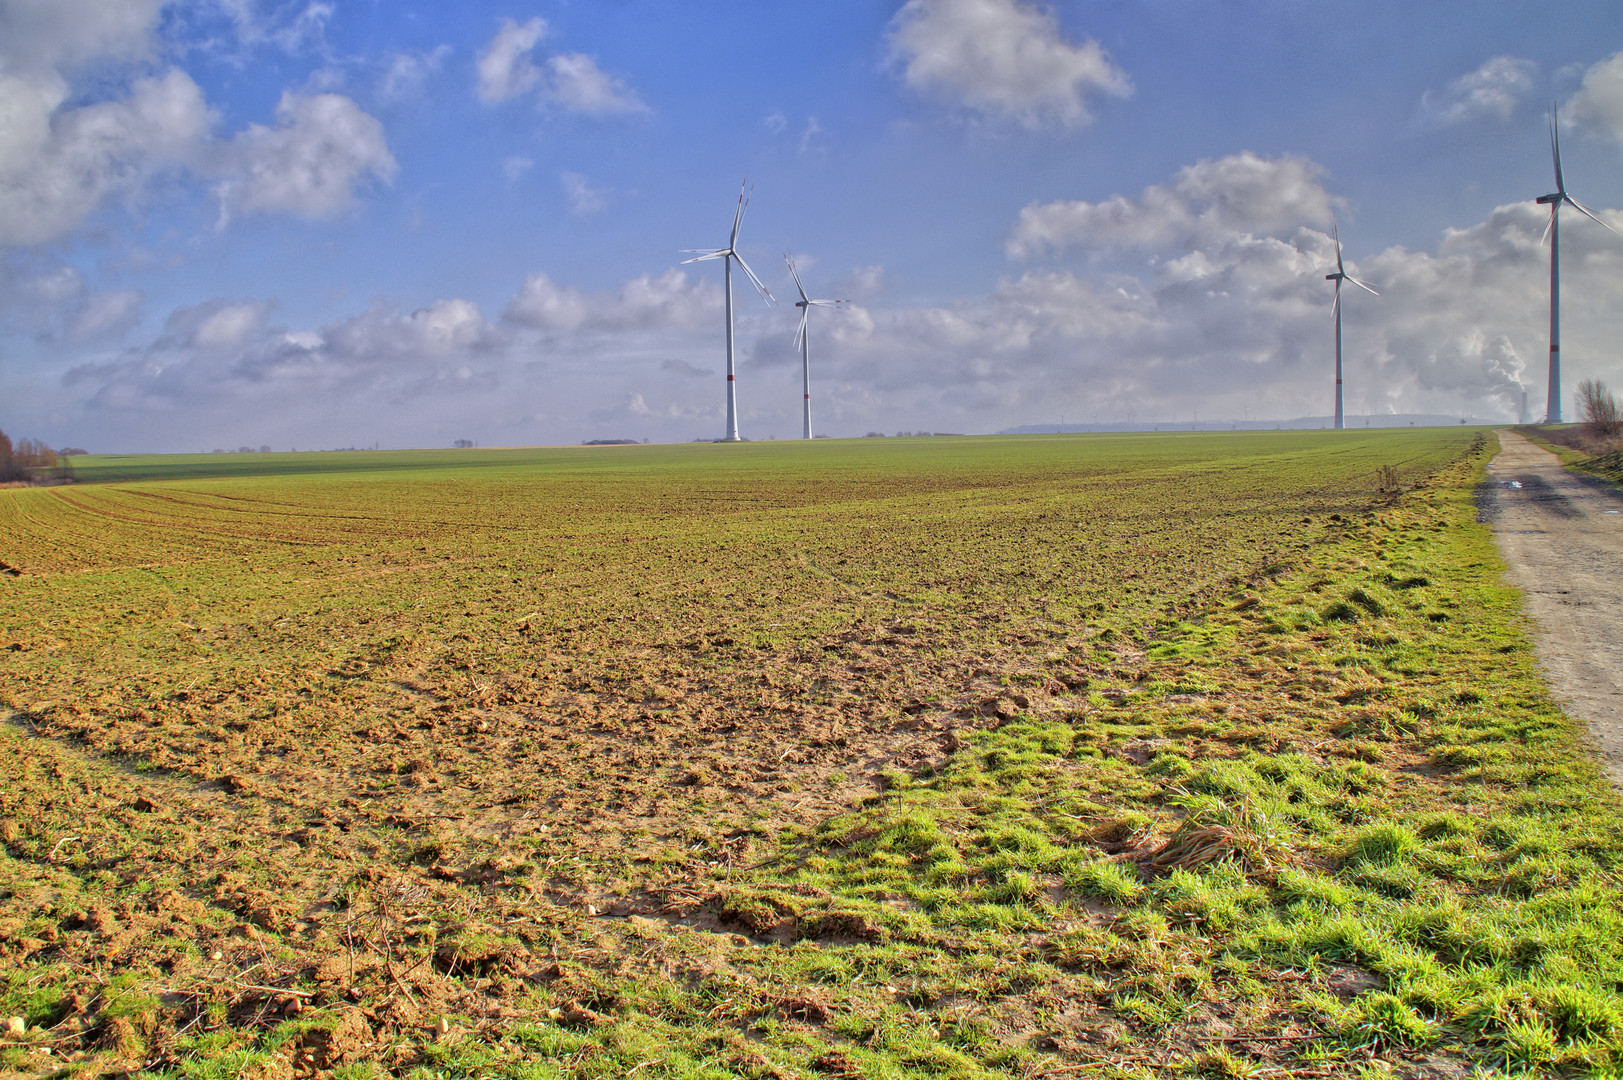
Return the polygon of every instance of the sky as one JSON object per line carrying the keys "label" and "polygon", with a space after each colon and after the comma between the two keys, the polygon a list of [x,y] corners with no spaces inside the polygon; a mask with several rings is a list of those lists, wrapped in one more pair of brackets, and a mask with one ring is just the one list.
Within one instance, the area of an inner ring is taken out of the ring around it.
{"label": "sky", "polygon": [[[800,436],[801,376],[789,252],[812,296],[850,300],[809,319],[814,429],[836,437],[899,431],[991,432],[1020,425],[1262,420],[1328,415],[1333,407],[1333,221],[1350,271],[1380,291],[1343,297],[1348,414],[1430,413],[1514,420],[1524,392],[1532,415],[1545,413],[1549,304],[1548,210],[1532,200],[1554,190],[1548,112],[1558,101],[1563,170],[1571,194],[1623,231],[1623,11],[1614,0],[1473,4],[1361,0],[1330,6],[1293,0],[832,0],[801,7],[736,0],[561,0],[419,4],[404,0],[0,0],[0,430],[95,452],[551,444],[600,439],[681,441],[722,436],[726,406],[722,264],[682,265],[682,249],[725,247],[743,180],[751,186],[738,249],[779,302],[771,307],[736,274],[739,426],[750,440]],[[1564,412],[1580,378],[1623,388],[1623,239],[1567,208],[1561,217]]]}

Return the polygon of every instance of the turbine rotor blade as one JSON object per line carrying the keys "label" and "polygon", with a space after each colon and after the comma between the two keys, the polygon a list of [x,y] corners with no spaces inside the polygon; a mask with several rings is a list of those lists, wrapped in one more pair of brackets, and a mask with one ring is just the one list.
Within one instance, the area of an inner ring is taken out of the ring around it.
{"label": "turbine rotor blade", "polygon": [[1552,107],[1550,127],[1551,131],[1552,155],[1557,186],[1557,192],[1564,195],[1565,189],[1559,151],[1558,130],[1558,116],[1556,103],[1552,103]]}
{"label": "turbine rotor blade", "polygon": [[1616,230],[1606,222],[1582,204],[1570,196],[1563,193],[1564,200],[1580,212],[1594,221],[1611,231],[1616,232]]}
{"label": "turbine rotor blade", "polygon": [[1335,295],[1332,307],[1332,318],[1336,315],[1339,309],[1339,302],[1341,287],[1341,278],[1336,278]]}
{"label": "turbine rotor blade", "polygon": [[804,288],[792,259],[786,252],[785,255],[785,260],[798,291],[803,301],[809,302],[809,298]]}
{"label": "turbine rotor blade", "polygon": [[1368,283],[1354,277],[1348,275],[1346,279],[1352,282],[1356,285],[1375,295],[1380,295],[1378,291]]}
{"label": "turbine rotor blade", "polygon": [[802,308],[802,317],[799,323],[794,340],[794,344],[796,348],[800,348],[806,334],[809,314],[809,308]]}
{"label": "turbine rotor blade", "polygon": [[842,299],[810,299],[806,302],[811,305],[822,306],[832,306],[842,304],[850,303],[850,301]]}
{"label": "turbine rotor blade", "polygon": [[679,265],[684,265],[704,261],[708,261],[725,257],[732,254],[729,250],[718,250],[701,255],[695,258],[680,261]]}
{"label": "turbine rotor blade", "polygon": [[1551,233],[1555,225],[1558,208],[1560,200],[1557,200],[1551,203],[1551,215],[1541,238],[1541,246],[1549,243]]}
{"label": "turbine rotor blade", "polygon": [[730,256],[737,260],[741,267],[763,297],[764,301],[771,305],[776,306],[777,302],[768,288],[764,285],[738,252],[732,251]]}
{"label": "turbine rotor blade", "polygon": [[730,246],[736,246],[737,238],[741,225],[742,220],[747,204],[746,188],[747,179],[741,183],[741,188],[737,207],[735,211],[735,217],[732,229]]}
{"label": "turbine rotor blade", "polygon": [[1342,257],[1342,250],[1339,238],[1339,224],[1333,214],[1333,238],[1335,243],[1337,263],[1337,270],[1338,274],[1345,274]]}

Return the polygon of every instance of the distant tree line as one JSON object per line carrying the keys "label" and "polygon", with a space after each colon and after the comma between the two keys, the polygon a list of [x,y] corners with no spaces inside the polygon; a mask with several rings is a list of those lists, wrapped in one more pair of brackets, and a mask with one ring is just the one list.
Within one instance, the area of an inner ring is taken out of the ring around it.
{"label": "distant tree line", "polygon": [[39,440],[24,438],[14,443],[4,432],[0,430],[0,482],[31,481],[39,470],[51,469],[72,471],[64,456]]}

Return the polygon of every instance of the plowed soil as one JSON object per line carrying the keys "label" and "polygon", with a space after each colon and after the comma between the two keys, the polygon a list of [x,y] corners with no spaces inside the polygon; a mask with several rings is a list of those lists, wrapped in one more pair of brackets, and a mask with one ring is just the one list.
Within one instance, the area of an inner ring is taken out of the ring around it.
{"label": "plowed soil", "polygon": [[[281,476],[208,475],[208,461],[153,479],[0,493],[1,771],[0,964],[33,1032],[12,1068],[46,1073],[66,1059],[103,1072],[179,1068],[212,1031],[226,1054],[233,1032],[285,1031],[254,1068],[316,1074],[365,1060],[397,1072],[432,1061],[435,1041],[537,1018],[588,1031],[617,1009],[616,977],[737,984],[727,950],[789,941],[862,942],[878,931],[827,896],[805,895],[791,918],[717,904],[718,877],[949,757],[971,732],[1133,689],[1158,631],[1292,562],[1381,500],[1378,465],[1421,477],[1464,452],[1471,436],[1448,431],[1379,435],[973,441],[528,452],[290,460]],[[817,1025],[829,1005],[813,993],[759,1002],[785,1023]],[[814,1068],[844,1076],[837,1045]],[[767,1076],[740,1050],[733,1072]]]}

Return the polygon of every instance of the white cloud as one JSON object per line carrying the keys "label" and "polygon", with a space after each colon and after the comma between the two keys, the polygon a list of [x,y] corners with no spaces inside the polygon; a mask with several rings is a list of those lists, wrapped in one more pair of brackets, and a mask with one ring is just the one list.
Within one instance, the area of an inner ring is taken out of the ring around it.
{"label": "white cloud", "polygon": [[126,98],[73,108],[62,108],[69,89],[61,80],[0,75],[0,243],[36,244],[60,238],[75,228],[111,198],[136,194],[151,175],[193,160],[212,120],[199,87],[183,72],[173,69],[161,77],[135,80]]}
{"label": "white cloud", "polygon": [[67,329],[67,338],[70,342],[78,344],[118,338],[128,332],[139,321],[143,294],[138,290],[110,290],[90,295],[74,316]]}
{"label": "white cloud", "polygon": [[[162,179],[214,180],[222,200],[222,223],[233,211],[285,211],[309,217],[327,216],[351,204],[356,185],[369,176],[388,182],[396,168],[378,122],[337,94],[284,94],[274,127],[252,125],[229,141],[217,140],[211,131],[217,119],[192,77],[177,68],[131,77],[150,66],[153,36],[164,4],[159,0],[53,0],[0,4],[0,244],[37,245],[62,240],[119,203],[134,206]],[[333,7],[320,1],[280,8],[268,22],[260,20],[252,5],[221,2],[244,42],[265,41],[295,49],[320,36]],[[79,65],[116,60],[124,66],[101,66],[80,86],[71,79]],[[328,66],[311,75],[312,85],[337,70]]]}
{"label": "white cloud", "polygon": [[804,155],[820,148],[816,145],[816,141],[825,131],[815,116],[810,116],[800,134],[798,145],[798,152]]}
{"label": "white cloud", "polygon": [[648,108],[623,79],[602,71],[592,57],[577,53],[551,56],[547,62],[549,77],[543,93],[543,101],[564,111],[593,116],[648,112]]}
{"label": "white cloud", "polygon": [[476,65],[478,98],[484,103],[493,105],[532,90],[540,82],[541,72],[531,60],[530,53],[546,33],[547,24],[541,17],[535,17],[520,25],[509,18],[503,19],[496,35],[478,57]]}
{"label": "white cloud", "polygon": [[515,183],[534,166],[534,161],[527,157],[519,155],[513,155],[504,159],[502,166],[503,175],[509,184]]}
{"label": "white cloud", "polygon": [[1510,118],[1516,107],[1532,88],[1538,67],[1533,61],[1507,56],[1498,56],[1487,61],[1476,70],[1456,79],[1440,92],[1427,90],[1422,96],[1417,117],[1422,124],[1441,126],[1455,125],[1489,117],[1504,121]]}
{"label": "white cloud", "polygon": [[1328,225],[1335,201],[1322,184],[1323,169],[1307,159],[1291,155],[1266,159],[1248,151],[1215,160],[1203,160],[1180,171],[1171,183],[1147,187],[1135,200],[1118,195],[1099,202],[1063,201],[1029,205],[1023,209],[1005,246],[1010,257],[1023,259],[1072,247],[1156,247],[1178,242],[1189,243],[1236,233],[1270,232],[1298,224]]}
{"label": "white cloud", "polygon": [[571,212],[577,216],[588,216],[604,211],[608,206],[607,191],[591,187],[588,180],[582,173],[565,172],[560,175],[560,181],[570,204]]}
{"label": "white cloud", "polygon": [[334,5],[326,0],[309,0],[302,6],[294,2],[265,4],[254,0],[212,0],[210,6],[224,13],[233,23],[235,43],[249,47],[269,45],[294,55],[310,52],[323,53],[328,52],[325,37],[327,24],[335,12]]}
{"label": "white cloud", "polygon": [[562,112],[593,116],[648,112],[648,107],[623,79],[602,70],[593,57],[579,53],[559,53],[546,58],[542,67],[535,64],[532,53],[548,32],[545,20],[535,17],[522,24],[504,18],[496,35],[478,57],[476,90],[480,100],[489,106],[535,91],[541,104]]}
{"label": "white cloud", "polygon": [[857,299],[871,299],[882,293],[885,287],[885,268],[881,265],[871,265],[857,268],[835,281],[835,290],[841,296]]}
{"label": "white cloud", "polygon": [[646,273],[625,283],[616,293],[589,293],[556,284],[546,273],[532,273],[506,307],[503,318],[513,323],[537,329],[563,331],[582,329],[605,330],[642,330],[666,327],[689,327],[713,317],[721,305],[720,290],[709,284],[690,280],[685,272],[673,268],[656,277]]}
{"label": "white cloud", "polygon": [[0,69],[10,73],[49,74],[99,59],[140,59],[150,54],[150,35],[167,0],[14,0],[0,6]]}
{"label": "white cloud", "polygon": [[190,333],[190,343],[201,348],[218,348],[238,346],[261,329],[264,317],[269,308],[268,304],[241,303],[222,305],[199,320]]}
{"label": "white cloud", "polygon": [[1584,74],[1582,86],[1572,100],[1566,118],[1578,126],[1590,129],[1623,145],[1623,51],[1591,66]]}
{"label": "white cloud", "polygon": [[904,81],[915,90],[948,97],[984,115],[1011,118],[1031,129],[1050,122],[1072,127],[1091,120],[1088,96],[1101,93],[1124,97],[1131,91],[1128,77],[1112,63],[1097,41],[1074,43],[1064,39],[1053,13],[1020,0],[908,0],[890,23],[889,40],[891,61],[901,67]]}
{"label": "white cloud", "polygon": [[122,336],[140,320],[143,294],[136,289],[113,289],[91,292],[79,270],[38,257],[31,259],[10,259],[0,262],[0,322],[8,331],[32,336],[43,342],[79,345],[112,340]]}
{"label": "white cloud", "polygon": [[421,53],[397,53],[391,56],[377,85],[377,95],[383,101],[394,102],[417,98],[422,94],[428,82],[440,69],[452,50],[443,44],[430,51]]}
{"label": "white cloud", "polygon": [[501,390],[500,334],[485,323],[475,303],[446,298],[409,313],[381,302],[358,314],[313,331],[264,325],[272,303],[216,300],[171,313],[164,333],[149,345],[114,358],[77,364],[62,377],[61,389],[81,410],[83,422],[111,440],[128,431],[146,431],[149,445],[155,424],[181,434],[181,445],[277,442],[309,446],[361,440],[332,433],[354,432],[358,424],[377,416],[420,425],[429,432],[448,417],[457,422],[491,416],[493,399]]}
{"label": "white cloud", "polygon": [[217,189],[224,212],[280,211],[307,218],[329,217],[350,207],[355,201],[355,188],[369,177],[385,183],[392,182],[397,166],[385,140],[381,124],[346,97],[330,93],[306,97],[285,93],[277,107],[277,127],[252,124],[224,147],[218,169],[223,177]]}
{"label": "white cloud", "polygon": [[375,304],[364,314],[325,328],[322,335],[325,348],[335,355],[352,361],[373,362],[413,358],[442,359],[490,344],[491,334],[476,304],[462,299],[439,300],[406,316],[382,303]]}

